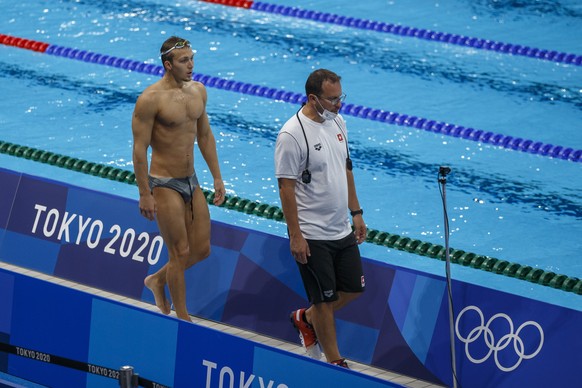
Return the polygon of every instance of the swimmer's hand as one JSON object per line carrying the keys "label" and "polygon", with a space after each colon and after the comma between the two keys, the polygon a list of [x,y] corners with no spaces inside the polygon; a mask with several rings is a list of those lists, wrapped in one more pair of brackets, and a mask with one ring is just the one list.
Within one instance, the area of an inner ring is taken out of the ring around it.
{"label": "swimmer's hand", "polygon": [[225,201],[225,189],[224,182],[220,179],[214,179],[214,197],[213,201],[214,205],[219,206]]}
{"label": "swimmer's hand", "polygon": [[152,194],[148,193],[149,194],[140,195],[139,203],[139,207],[141,215],[151,221],[155,219],[155,214],[157,210],[156,207],[155,201]]}

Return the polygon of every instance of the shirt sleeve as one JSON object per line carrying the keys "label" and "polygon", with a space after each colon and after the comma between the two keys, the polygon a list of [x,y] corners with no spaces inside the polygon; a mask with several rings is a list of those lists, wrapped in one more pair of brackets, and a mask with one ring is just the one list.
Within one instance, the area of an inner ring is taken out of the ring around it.
{"label": "shirt sleeve", "polygon": [[299,144],[296,138],[288,132],[283,131],[278,134],[275,150],[275,177],[280,178],[297,179],[299,178],[304,167],[305,162],[302,157],[302,152]]}

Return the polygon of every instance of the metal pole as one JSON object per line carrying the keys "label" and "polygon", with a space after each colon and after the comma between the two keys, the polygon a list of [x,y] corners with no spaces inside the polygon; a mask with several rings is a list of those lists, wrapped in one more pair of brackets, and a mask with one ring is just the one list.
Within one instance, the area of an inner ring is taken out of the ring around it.
{"label": "metal pole", "polygon": [[121,388],[131,388],[135,387],[133,384],[134,368],[131,366],[124,366],[120,368],[119,379],[119,384]]}
{"label": "metal pole", "polygon": [[445,244],[446,277],[448,293],[449,320],[450,338],[451,359],[453,380],[453,387],[457,388],[456,358],[455,345],[454,320],[454,316],[452,298],[452,287],[450,268],[449,236],[448,216],[446,208],[446,177],[451,171],[449,167],[440,167],[439,172],[439,182],[442,186],[442,195],[444,214]]}

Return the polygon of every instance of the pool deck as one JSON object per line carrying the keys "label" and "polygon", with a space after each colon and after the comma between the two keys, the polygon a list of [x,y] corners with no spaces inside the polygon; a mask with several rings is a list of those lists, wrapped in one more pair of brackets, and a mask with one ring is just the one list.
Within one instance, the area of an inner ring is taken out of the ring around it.
{"label": "pool deck", "polygon": [[[152,304],[118,295],[94,288],[13,265],[6,263],[0,261],[0,268],[17,273],[58,284],[62,286],[75,289],[143,309],[158,312],[157,307]],[[304,348],[297,343],[290,343],[250,331],[245,330],[218,322],[204,319],[195,316],[191,316],[194,323],[249,340],[295,354],[304,355]],[[418,379],[353,361],[348,359],[350,369],[361,373],[398,384],[408,388],[442,388],[443,386],[424,381]],[[172,310],[171,316],[176,316]]]}

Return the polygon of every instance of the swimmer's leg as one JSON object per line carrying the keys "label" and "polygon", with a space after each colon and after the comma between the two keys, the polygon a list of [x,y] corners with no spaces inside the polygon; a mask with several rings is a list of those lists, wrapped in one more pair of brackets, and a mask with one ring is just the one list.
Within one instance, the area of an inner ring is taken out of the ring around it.
{"label": "swimmer's leg", "polygon": [[185,203],[181,195],[175,190],[163,187],[156,187],[153,192],[157,207],[157,221],[160,232],[168,251],[168,263],[155,275],[160,277],[154,278],[152,292],[158,293],[159,303],[158,307],[162,306],[167,311],[171,306],[166,307],[166,302],[162,299],[161,286],[165,282],[168,286],[170,295],[177,317],[187,321],[192,321],[187,310],[186,295],[185,270],[189,267],[188,260],[190,253],[185,218],[187,212]]}

